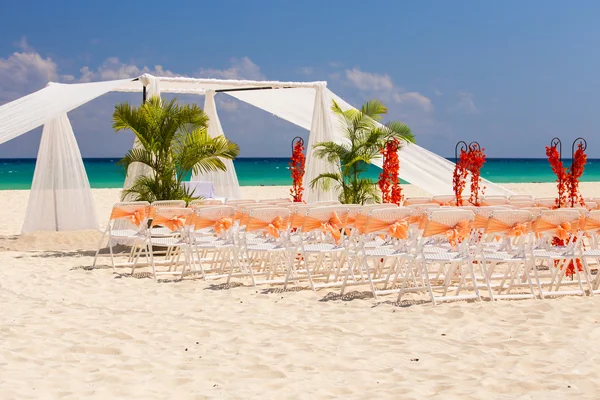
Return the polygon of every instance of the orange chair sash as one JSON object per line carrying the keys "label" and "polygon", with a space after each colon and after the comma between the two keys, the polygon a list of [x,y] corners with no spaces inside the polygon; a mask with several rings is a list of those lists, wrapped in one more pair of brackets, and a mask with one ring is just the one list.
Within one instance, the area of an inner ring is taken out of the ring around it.
{"label": "orange chair sash", "polygon": [[367,217],[366,215],[358,213],[354,219],[354,226],[359,232],[363,233],[364,224],[366,223]]}
{"label": "orange chair sash", "polygon": [[380,231],[387,229],[389,235],[395,238],[404,240],[408,238],[409,217],[402,220],[393,221],[389,222],[371,218],[365,226],[364,229],[364,233],[370,233]]}
{"label": "orange chair sash", "polygon": [[586,231],[595,230],[600,232],[600,221],[595,220],[595,219],[588,218],[584,220],[584,223],[582,229]]}
{"label": "orange chair sash", "polygon": [[540,218],[534,223],[533,230],[538,234],[545,232],[554,231],[557,237],[562,240],[566,240],[570,238],[570,233],[576,233],[580,223],[580,219],[575,220],[571,222],[566,222],[556,225],[544,220]]}
{"label": "orange chair sash", "polygon": [[167,217],[160,215],[155,215],[152,222],[152,226],[160,225],[165,227],[171,231],[177,230],[184,226],[186,221],[186,216],[182,215],[176,215],[171,217]]}
{"label": "orange chair sash", "polygon": [[271,236],[279,238],[280,236],[280,230],[284,229],[288,222],[288,219],[284,219],[278,216],[270,222],[265,221],[252,217],[248,217],[248,222],[246,226],[246,230],[249,231],[264,230]]}
{"label": "orange chair sash", "polygon": [[112,220],[117,219],[128,218],[134,225],[139,226],[145,218],[147,213],[147,207],[139,208],[132,210],[126,210],[121,208],[115,207],[112,211],[110,218]]}
{"label": "orange chair sash", "polygon": [[305,218],[303,215],[295,214],[294,214],[291,219],[291,228],[296,229],[302,228]]}
{"label": "orange chair sash", "polygon": [[330,233],[338,244],[341,238],[341,234],[342,222],[335,211],[328,220],[324,222],[318,219],[311,217],[306,217],[304,221],[303,228],[306,232],[314,230],[319,229],[326,233]]}
{"label": "orange chair sash", "polygon": [[494,218],[490,218],[486,230],[487,233],[505,233],[509,236],[515,237],[519,237],[525,235],[531,231],[532,227],[531,222],[523,223],[518,223],[511,226],[499,220]]}
{"label": "orange chair sash", "polygon": [[425,227],[425,231],[423,233],[423,237],[428,237],[443,234],[445,234],[450,244],[455,247],[457,242],[467,237],[470,233],[470,224],[468,220],[462,220],[464,221],[459,221],[456,225],[452,226],[445,225],[434,221],[428,221]]}
{"label": "orange chair sash", "polygon": [[476,213],[472,226],[475,229],[485,229],[486,227],[488,222],[488,218],[484,217],[483,215],[477,214]]}
{"label": "orange chair sash", "polygon": [[204,218],[196,216],[194,219],[194,228],[197,229],[214,228],[217,233],[220,233],[228,230],[232,227],[234,222],[233,218],[227,217],[222,218],[215,220]]}

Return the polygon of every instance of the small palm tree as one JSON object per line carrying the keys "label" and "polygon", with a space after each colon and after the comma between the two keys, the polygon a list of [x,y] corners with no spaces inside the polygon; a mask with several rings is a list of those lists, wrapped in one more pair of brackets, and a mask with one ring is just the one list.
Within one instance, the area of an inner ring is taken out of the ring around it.
{"label": "small palm tree", "polygon": [[345,204],[363,204],[369,202],[379,202],[379,196],[375,181],[361,177],[368,165],[376,158],[380,156],[380,151],[388,140],[397,139],[405,143],[415,143],[414,135],[408,126],[401,122],[393,121],[383,125],[379,122],[387,112],[387,108],[379,100],[370,100],[363,105],[360,110],[351,109],[344,112],[334,100],[332,110],[341,120],[347,141],[343,143],[338,143],[331,141],[318,143],[314,146],[315,156],[338,166],[338,171],[333,173],[322,173],[311,182],[311,187],[318,187],[324,190],[329,190],[333,184],[338,193],[339,200]]}
{"label": "small palm tree", "polygon": [[123,191],[122,198],[130,198],[137,201],[178,200],[190,201],[194,198],[181,183],[193,172],[198,173],[227,169],[222,159],[234,159],[239,153],[239,146],[223,137],[210,138],[207,131],[208,118],[203,110],[194,105],[178,105],[175,99],[165,103],[158,97],[153,97],[139,107],[133,107],[126,103],[116,104],[113,116],[113,127],[114,131],[132,130],[143,147],[131,149],[119,162],[127,169],[133,163],[142,163],[151,169],[150,176],[139,176],[130,188]]}

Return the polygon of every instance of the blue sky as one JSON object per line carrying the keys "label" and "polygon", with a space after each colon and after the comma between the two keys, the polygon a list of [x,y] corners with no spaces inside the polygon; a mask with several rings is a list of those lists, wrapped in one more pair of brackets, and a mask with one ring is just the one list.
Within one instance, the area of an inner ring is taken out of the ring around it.
{"label": "blue sky", "polygon": [[[419,144],[439,154],[450,157],[457,140],[478,140],[492,157],[544,157],[544,147],[554,135],[562,138],[566,149],[577,136],[588,138],[588,155],[600,158],[600,121],[596,118],[598,106],[600,55],[597,50],[600,37],[600,1],[466,1],[311,1],[225,1],[213,2],[104,1],[4,2],[0,38],[0,105],[43,87],[48,80],[68,82],[112,79],[135,76],[143,72],[201,77],[284,80],[328,80],[328,87],[355,106],[370,98],[380,98],[389,108],[388,119],[401,120],[412,126]],[[243,156],[288,156],[290,138],[307,133],[286,122],[224,96],[217,103],[226,136],[240,144]],[[132,135],[112,132],[110,118],[113,105],[120,101],[140,102],[139,95],[110,94],[69,113],[84,157],[120,156],[132,145]],[[32,157],[36,155],[40,129],[0,146],[0,157]],[[203,97],[187,97],[181,100],[203,103]]]}

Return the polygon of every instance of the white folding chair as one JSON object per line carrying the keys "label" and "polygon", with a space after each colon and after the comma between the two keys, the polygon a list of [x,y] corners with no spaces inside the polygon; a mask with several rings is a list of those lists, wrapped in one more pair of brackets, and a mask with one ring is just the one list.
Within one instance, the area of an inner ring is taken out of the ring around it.
{"label": "white folding chair", "polygon": [[[94,259],[92,267],[95,267],[99,256],[103,241],[107,236],[107,243],[112,267],[114,272],[116,266],[114,259],[113,247],[115,241],[122,243],[131,245],[131,251],[129,254],[127,262],[118,266],[130,266],[138,260],[140,255],[138,251],[140,247],[144,243],[146,227],[150,206],[149,202],[141,201],[139,202],[121,202],[114,205],[106,228],[100,240]],[[119,222],[120,227],[114,226]]]}
{"label": "white folding chair", "polygon": [[[418,251],[419,255],[417,261],[422,265],[422,272],[433,304],[442,301],[475,299],[480,301],[479,284],[473,267],[472,258],[469,249],[470,226],[474,219],[474,212],[467,210],[435,210],[428,213]],[[451,248],[440,244],[439,240],[447,240]],[[470,276],[471,285],[467,285],[467,276]],[[432,270],[434,264],[438,266],[437,271]],[[467,290],[471,290],[466,294],[460,294]],[[433,243],[429,239],[434,239]]]}
{"label": "white folding chair", "polygon": [[[155,228],[159,227],[170,232],[170,236],[164,235],[154,236],[152,229],[148,231],[146,238],[146,245],[149,256],[153,274],[155,281],[161,275],[181,275],[182,279],[186,271],[191,265],[191,257],[188,233],[191,218],[193,218],[193,209],[189,208],[158,207],[154,209],[154,214],[151,223],[151,228]],[[154,251],[158,248],[165,249],[159,253],[164,255],[164,259],[161,262],[156,260],[158,253]],[[180,263],[180,258],[183,253],[184,261],[181,268],[181,273],[177,272],[177,267]],[[168,271],[158,271],[156,266],[168,266]],[[132,275],[135,269],[135,264],[132,268]]]}

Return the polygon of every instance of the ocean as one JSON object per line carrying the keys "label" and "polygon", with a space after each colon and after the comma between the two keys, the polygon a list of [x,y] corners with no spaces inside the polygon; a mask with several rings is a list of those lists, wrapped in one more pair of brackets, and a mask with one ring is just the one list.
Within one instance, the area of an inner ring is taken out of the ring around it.
{"label": "ocean", "polygon": [[[487,160],[482,170],[482,176],[496,183],[513,183],[554,182],[555,178],[546,159],[510,159],[492,158]],[[291,180],[288,166],[289,158],[240,158],[234,161],[240,185],[245,186],[263,186],[291,185]],[[92,188],[122,188],[125,176],[125,172],[122,166],[116,164],[117,158],[95,158],[83,160]],[[29,189],[32,181],[35,165],[35,159],[0,159],[0,189]],[[588,159],[582,181],[600,181],[600,159]],[[376,180],[381,169],[372,166],[366,174]],[[570,165],[570,160],[565,160],[565,166]]]}

